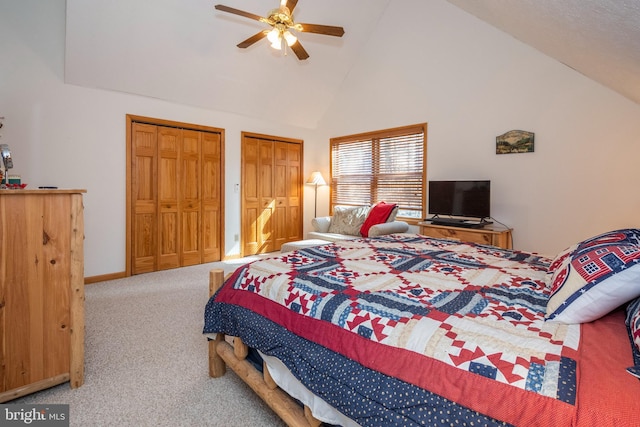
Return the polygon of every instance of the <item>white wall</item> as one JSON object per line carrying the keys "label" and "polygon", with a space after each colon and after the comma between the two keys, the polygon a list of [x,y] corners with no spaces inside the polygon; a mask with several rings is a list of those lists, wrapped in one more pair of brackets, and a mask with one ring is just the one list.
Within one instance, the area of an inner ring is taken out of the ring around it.
{"label": "white wall", "polygon": [[[43,185],[53,185],[63,188],[83,188],[87,190],[84,201],[85,211],[85,273],[87,277],[120,272],[125,270],[125,232],[126,142],[125,115],[131,114],[224,128],[226,137],[225,255],[230,256],[238,255],[240,250],[233,237],[239,233],[240,196],[233,191],[234,184],[240,183],[240,132],[245,131],[303,139],[305,146],[305,175],[319,167],[314,145],[324,148],[309,130],[259,121],[246,117],[169,103],[154,99],[68,85],[63,80],[65,21],[65,0],[0,0],[0,115],[5,117],[1,141],[10,145],[14,162],[13,174],[19,174],[31,189]],[[305,187],[305,224],[309,224],[313,213],[313,189]]]}
{"label": "white wall", "polygon": [[[428,121],[428,179],[492,179],[492,216],[514,228],[515,248],[553,254],[581,239],[610,229],[639,226],[640,197],[634,172],[640,159],[640,106],[588,79],[444,1],[412,2],[411,13],[407,13],[400,0],[393,0],[355,68],[351,71],[330,111],[320,123],[321,132],[331,137]],[[535,153],[495,155],[495,137],[513,128],[535,132]]]}
{"label": "white wall", "polygon": [[[240,132],[244,130],[305,140],[305,175],[318,168],[327,176],[329,161],[328,137],[428,121],[429,179],[488,178],[493,182],[493,217],[515,228],[515,247],[552,254],[577,240],[609,229],[639,225],[640,197],[634,178],[640,153],[640,107],[476,19],[442,0],[414,1],[408,14],[399,0],[392,0],[380,25],[317,130],[295,128],[236,115],[174,104],[152,99],[64,84],[65,0],[0,0],[0,116],[5,116],[1,140],[12,148],[16,173],[33,188],[42,185],[88,189],[85,199],[85,276],[96,276],[125,270],[125,114],[133,114],[226,128],[226,255],[240,253],[232,237],[239,232],[239,197],[232,188],[240,179]],[[495,156],[495,136],[513,128],[536,132],[536,153]],[[305,229],[313,213],[313,188],[305,188]],[[329,188],[320,188],[318,214],[327,213]]]}

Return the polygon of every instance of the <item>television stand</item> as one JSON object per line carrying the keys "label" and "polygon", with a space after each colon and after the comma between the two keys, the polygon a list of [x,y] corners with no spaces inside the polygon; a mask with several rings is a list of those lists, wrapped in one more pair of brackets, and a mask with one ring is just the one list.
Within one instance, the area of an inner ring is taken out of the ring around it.
{"label": "television stand", "polygon": [[465,242],[470,242],[496,246],[505,249],[512,249],[512,229],[496,224],[491,224],[485,221],[484,225],[480,228],[468,227],[457,225],[439,225],[429,220],[424,222],[419,222],[420,234],[430,237],[450,239],[456,239]]}

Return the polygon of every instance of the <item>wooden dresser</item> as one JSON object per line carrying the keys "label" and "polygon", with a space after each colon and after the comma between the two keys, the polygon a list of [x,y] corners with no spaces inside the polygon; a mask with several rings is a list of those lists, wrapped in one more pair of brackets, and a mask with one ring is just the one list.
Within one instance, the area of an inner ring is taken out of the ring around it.
{"label": "wooden dresser", "polygon": [[512,249],[512,229],[495,224],[489,224],[481,228],[468,228],[440,225],[435,225],[429,222],[419,222],[420,230],[420,234],[430,237],[438,238],[455,239],[466,242],[485,244],[496,246],[505,249]]}
{"label": "wooden dresser", "polygon": [[84,256],[83,251],[84,229],[82,193],[86,190],[14,190],[2,189],[0,196],[0,403],[46,388],[69,381],[72,388],[82,386],[84,378]]}

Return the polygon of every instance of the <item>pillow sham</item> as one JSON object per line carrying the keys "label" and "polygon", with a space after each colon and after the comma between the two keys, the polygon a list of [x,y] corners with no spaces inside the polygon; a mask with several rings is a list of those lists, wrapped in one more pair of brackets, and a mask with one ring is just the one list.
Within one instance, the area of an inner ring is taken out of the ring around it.
{"label": "pillow sham", "polygon": [[629,303],[626,309],[626,324],[631,342],[633,356],[634,362],[634,366],[627,369],[630,374],[639,378],[640,378],[640,297]]}
{"label": "pillow sham", "polygon": [[360,236],[360,229],[366,218],[370,208],[369,206],[361,206],[359,207],[335,207],[328,232],[331,233],[343,234],[356,236]]}
{"label": "pillow sham", "polygon": [[552,273],[562,267],[566,265],[566,263],[570,262],[570,257],[571,253],[575,251],[580,244],[574,244],[565,249],[556,255],[554,259],[548,268],[548,271]]}
{"label": "pillow sham", "polygon": [[582,323],[596,320],[622,304],[640,296],[640,229],[623,229],[605,233],[586,240],[560,253],[551,264],[551,294],[547,306],[546,320],[562,323]]}
{"label": "pillow sham", "polygon": [[387,222],[392,213],[397,206],[394,204],[388,204],[383,201],[373,206],[369,212],[365,220],[360,229],[360,234],[364,237],[368,237],[368,233],[371,227],[375,225],[380,224]]}

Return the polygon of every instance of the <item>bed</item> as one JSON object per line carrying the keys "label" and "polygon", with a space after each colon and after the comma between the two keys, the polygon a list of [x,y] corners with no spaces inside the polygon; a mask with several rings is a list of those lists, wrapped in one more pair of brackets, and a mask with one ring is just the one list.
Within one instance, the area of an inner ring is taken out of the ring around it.
{"label": "bed", "polygon": [[409,234],[400,234],[334,243],[273,256],[240,267],[222,282],[222,271],[213,271],[210,279],[212,296],[205,307],[204,332],[209,340],[210,376],[222,375],[229,365],[290,425],[332,424],[374,426],[412,425],[621,426],[640,425],[640,381],[634,375],[640,365],[640,315],[629,308],[640,304],[626,304],[640,295],[640,247],[638,230],[629,229],[606,233],[573,245],[553,258],[530,253]]}

